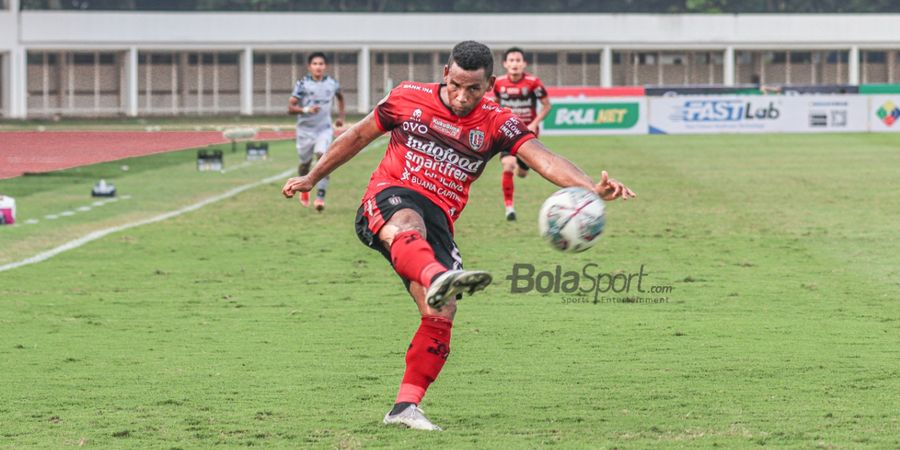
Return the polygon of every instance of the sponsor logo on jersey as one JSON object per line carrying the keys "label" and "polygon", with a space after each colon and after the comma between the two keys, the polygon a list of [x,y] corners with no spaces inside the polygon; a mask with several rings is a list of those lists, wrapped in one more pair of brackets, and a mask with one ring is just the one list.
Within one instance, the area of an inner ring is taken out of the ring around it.
{"label": "sponsor logo on jersey", "polygon": [[457,167],[462,170],[473,174],[478,172],[484,162],[483,160],[476,159],[461,155],[451,148],[444,148],[437,145],[432,140],[420,140],[409,134],[407,137],[406,147],[412,150],[431,156],[435,161],[446,162]]}
{"label": "sponsor logo on jersey", "polygon": [[485,138],[485,133],[480,130],[470,130],[469,135],[469,144],[472,149],[477,151],[481,148],[484,142]]}
{"label": "sponsor logo on jersey", "polygon": [[509,98],[511,99],[501,99],[501,105],[505,107],[512,108],[528,108],[530,109],[532,105],[532,101],[529,99],[515,99]]}
{"label": "sponsor logo on jersey", "polygon": [[522,122],[514,118],[510,118],[500,127],[500,131],[509,139],[514,139],[522,134],[522,130],[517,126]]}
{"label": "sponsor logo on jersey", "polygon": [[454,139],[459,139],[461,132],[461,128],[450,123],[444,121],[436,117],[433,117],[431,123],[431,128],[440,133],[450,137]]}
{"label": "sponsor logo on jersey", "polygon": [[427,87],[411,84],[403,84],[399,87],[403,89],[408,89],[423,92],[430,94],[433,94],[433,90]]}
{"label": "sponsor logo on jersey", "polygon": [[410,120],[408,121],[404,121],[401,126],[404,131],[409,132],[413,132],[423,136],[427,135],[429,130],[428,126],[417,121]]}

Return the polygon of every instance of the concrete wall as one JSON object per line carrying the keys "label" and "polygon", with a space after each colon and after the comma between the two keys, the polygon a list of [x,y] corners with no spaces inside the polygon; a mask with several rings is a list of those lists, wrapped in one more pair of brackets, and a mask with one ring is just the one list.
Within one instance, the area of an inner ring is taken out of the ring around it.
{"label": "concrete wall", "polygon": [[[899,82],[900,14],[876,15],[670,15],[582,14],[574,15],[239,13],[191,13],[18,11],[18,0],[10,0],[10,10],[0,11],[0,70],[4,73],[0,95],[0,115],[13,117],[60,112],[70,114],[278,113],[283,110],[291,84],[284,80],[303,74],[305,61],[287,63],[272,55],[299,54],[319,49],[346,57],[346,65],[331,63],[347,94],[348,109],[364,112],[383,95],[388,83],[408,79],[433,80],[450,47],[461,39],[475,39],[494,47],[495,53],[514,44],[530,51],[532,69],[549,85],[732,84],[761,75],[764,82],[819,83]],[[65,62],[78,52],[115,54],[116,66],[37,67],[33,58],[45,52],[56,53]],[[200,69],[184,59],[193,54],[237,54],[237,60]],[[792,51],[821,54],[790,65],[772,54]],[[173,62],[147,65],[147,54],[175,54]],[[846,62],[831,65],[824,60],[830,51],[849,55]],[[750,51],[750,60],[733,57]],[[868,62],[860,68],[857,56]]]}

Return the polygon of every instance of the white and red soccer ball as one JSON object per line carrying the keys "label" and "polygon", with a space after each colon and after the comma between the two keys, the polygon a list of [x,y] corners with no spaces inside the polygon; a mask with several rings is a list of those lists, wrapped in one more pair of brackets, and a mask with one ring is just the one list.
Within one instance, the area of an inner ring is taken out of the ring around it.
{"label": "white and red soccer ball", "polygon": [[539,214],[539,226],[540,234],[555,248],[561,251],[573,253],[581,252],[593,246],[604,229],[605,221],[605,205],[602,199],[594,192],[584,188],[576,187],[560,189],[544,202]]}

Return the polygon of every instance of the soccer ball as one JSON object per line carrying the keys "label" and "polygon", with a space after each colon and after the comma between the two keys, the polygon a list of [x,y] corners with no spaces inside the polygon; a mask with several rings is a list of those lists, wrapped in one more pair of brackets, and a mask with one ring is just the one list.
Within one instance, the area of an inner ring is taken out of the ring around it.
{"label": "soccer ball", "polygon": [[581,187],[568,187],[560,190],[553,194],[544,202],[539,215],[539,228],[541,236],[548,240],[553,247],[561,251],[573,253],[580,252],[592,247],[604,229],[605,221],[604,215],[605,205],[602,199],[594,192]]}

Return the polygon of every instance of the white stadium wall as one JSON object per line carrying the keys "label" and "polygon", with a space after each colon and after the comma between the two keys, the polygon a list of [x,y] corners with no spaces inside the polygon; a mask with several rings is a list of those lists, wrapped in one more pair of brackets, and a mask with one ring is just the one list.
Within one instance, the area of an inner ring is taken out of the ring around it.
{"label": "white stadium wall", "polygon": [[530,68],[550,85],[626,86],[631,85],[733,85],[737,83],[824,84],[900,83],[900,14],[862,15],[730,15],[540,14],[540,33],[522,34],[522,29],[534,29],[538,15],[454,14],[192,13],[17,11],[17,1],[12,1],[8,10],[0,11],[1,116],[16,118],[53,115],[234,114],[281,114],[294,80],[305,72],[305,58],[311,51],[324,51],[330,56],[331,70],[341,83],[351,110],[365,112],[393,85],[404,79],[436,80],[449,48],[460,39],[476,39],[493,47],[498,56],[507,46],[522,46],[529,52]]}

